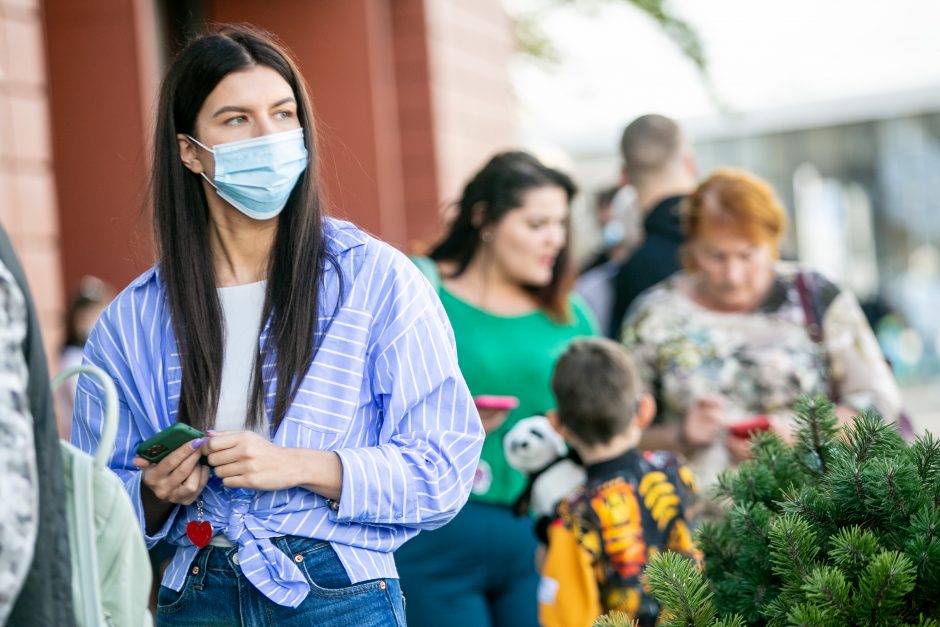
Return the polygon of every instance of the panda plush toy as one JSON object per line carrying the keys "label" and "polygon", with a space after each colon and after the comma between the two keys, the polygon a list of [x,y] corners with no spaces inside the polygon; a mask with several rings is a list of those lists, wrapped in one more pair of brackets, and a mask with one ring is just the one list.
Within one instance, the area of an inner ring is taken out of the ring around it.
{"label": "panda plush toy", "polygon": [[511,466],[528,476],[527,488],[514,505],[516,515],[524,515],[530,511],[539,519],[553,517],[558,503],[586,482],[586,472],[575,452],[568,449],[564,440],[551,426],[547,418],[543,416],[533,416],[520,420],[505,436],[503,442],[506,459]]}

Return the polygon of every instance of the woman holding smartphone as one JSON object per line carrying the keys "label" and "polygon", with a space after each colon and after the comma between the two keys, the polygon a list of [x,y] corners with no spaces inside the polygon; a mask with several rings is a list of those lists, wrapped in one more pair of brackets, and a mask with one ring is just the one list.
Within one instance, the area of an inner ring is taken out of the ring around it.
{"label": "woman holding smartphone", "polygon": [[[95,327],[86,345],[85,359],[112,374],[120,395],[119,430],[111,467],[125,482],[150,545],[163,538],[177,547],[158,598],[157,625],[389,625],[405,623],[392,551],[421,530],[439,527],[457,513],[467,497],[483,437],[479,418],[457,367],[452,332],[436,296],[406,257],[349,224],[323,217],[318,191],[312,112],[304,83],[288,53],[267,35],[245,27],[226,27],[193,41],[174,60],[162,84],[154,145],[152,196],[159,261],[118,296]],[[78,384],[72,439],[81,449],[94,450],[102,425],[102,389],[85,376]],[[180,421],[208,434],[152,463],[134,455],[136,445]]]}
{"label": "woman holding smartphone", "polygon": [[[720,472],[750,455],[749,431],[769,427],[786,439],[793,439],[792,407],[802,395],[829,394],[842,424],[863,410],[876,409],[888,422],[899,420],[900,396],[897,385],[855,297],[816,272],[777,259],[786,224],[786,210],[768,183],[743,170],[721,169],[711,174],[687,199],[682,214],[686,242],[681,252],[685,269],[642,295],[633,305],[624,324],[622,340],[634,358],[647,390],[656,397],[659,413],[653,425],[644,431],[641,448],[676,450],[687,457],[699,483],[708,488],[716,482]],[[718,512],[713,503],[709,503],[708,516]]]}
{"label": "woman holding smartphone", "polygon": [[[569,296],[568,239],[569,205],[576,189],[569,177],[523,152],[507,152],[494,156],[464,188],[458,212],[443,240],[426,257],[415,260],[437,291],[454,328],[459,364],[476,399],[488,433],[468,504],[450,525],[408,543],[395,554],[408,602],[409,626],[440,625],[444,615],[448,626],[481,625],[521,627],[537,625],[535,543],[531,519],[514,517],[510,508],[525,488],[526,478],[508,465],[503,454],[502,437],[520,418],[542,413],[555,406],[549,383],[554,362],[574,337],[595,334],[595,325],[584,303]],[[510,411],[505,397],[515,397],[517,406]]]}

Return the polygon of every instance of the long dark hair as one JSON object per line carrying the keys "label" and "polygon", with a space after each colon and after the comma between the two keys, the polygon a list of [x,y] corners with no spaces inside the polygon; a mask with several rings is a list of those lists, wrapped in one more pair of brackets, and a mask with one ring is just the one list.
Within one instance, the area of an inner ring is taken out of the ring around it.
{"label": "long dark hair", "polygon": [[154,227],[161,271],[182,366],[182,386],[177,420],[205,430],[214,424],[221,382],[223,351],[222,315],[209,243],[210,216],[201,178],[185,168],[180,159],[177,133],[195,135],[195,119],[206,98],[226,75],[260,65],[276,70],[292,88],[310,157],[308,166],[293,190],[281,215],[267,267],[268,280],[262,320],[272,320],[268,336],[257,357],[247,415],[249,429],[263,423],[265,395],[262,370],[273,354],[277,377],[273,415],[269,417],[274,429],[280,424],[313,360],[323,331],[317,324],[321,282],[326,264],[337,265],[326,249],[322,233],[322,213],[317,174],[313,118],[307,88],[289,53],[268,34],[248,26],[223,26],[189,43],[173,61],[161,86],[155,136],[151,189]]}
{"label": "long dark hair", "polygon": [[[497,154],[468,182],[457,205],[459,211],[444,238],[430,251],[429,256],[432,260],[453,262],[456,266],[452,276],[456,277],[464,272],[480,248],[482,231],[489,225],[498,223],[507,213],[522,206],[525,193],[533,189],[550,186],[563,188],[570,203],[577,190],[570,177],[560,171],[546,166],[533,156],[523,151],[510,151]],[[526,286],[540,308],[557,321],[568,321],[570,314],[567,299],[573,279],[570,265],[567,241],[555,260],[551,281],[546,286]]]}

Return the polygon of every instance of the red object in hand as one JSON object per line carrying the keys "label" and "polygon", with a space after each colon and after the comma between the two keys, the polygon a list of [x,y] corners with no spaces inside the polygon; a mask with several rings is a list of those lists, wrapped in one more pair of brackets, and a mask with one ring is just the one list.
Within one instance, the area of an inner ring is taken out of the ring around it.
{"label": "red object in hand", "polygon": [[767,415],[758,415],[747,421],[736,423],[728,426],[728,432],[735,437],[744,438],[750,437],[753,433],[770,429],[771,426]]}
{"label": "red object in hand", "polygon": [[211,524],[207,521],[197,522],[199,521],[190,521],[187,525],[186,530],[187,536],[196,547],[202,548],[209,544],[213,532]]}

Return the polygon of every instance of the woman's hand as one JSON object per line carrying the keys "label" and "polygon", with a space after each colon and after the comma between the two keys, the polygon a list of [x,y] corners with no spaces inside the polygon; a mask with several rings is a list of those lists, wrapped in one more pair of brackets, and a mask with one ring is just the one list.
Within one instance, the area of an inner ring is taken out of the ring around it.
{"label": "woman's hand", "polygon": [[751,446],[752,442],[750,437],[739,437],[728,433],[725,440],[725,444],[732,460],[736,464],[753,457],[751,450]]}
{"label": "woman's hand", "polygon": [[301,484],[300,472],[302,464],[293,459],[296,449],[282,447],[253,432],[247,431],[213,432],[203,443],[200,451],[207,456],[209,464],[213,467],[215,475],[221,479],[226,487],[273,491],[297,486]]}
{"label": "woman's hand", "polygon": [[504,423],[509,414],[509,410],[489,409],[478,409],[478,410],[485,433],[489,433],[496,430]]}
{"label": "woman's hand", "polygon": [[142,483],[160,502],[185,505],[193,503],[205,487],[210,475],[208,467],[198,465],[201,454],[199,448],[193,449],[190,443],[185,443],[155,464],[140,457],[135,457],[131,462],[142,471]]}
{"label": "woman's hand", "polygon": [[682,435],[685,442],[692,448],[699,448],[713,443],[719,436],[724,426],[723,414],[725,402],[723,398],[716,396],[710,396],[697,399],[692,403],[682,427]]}

